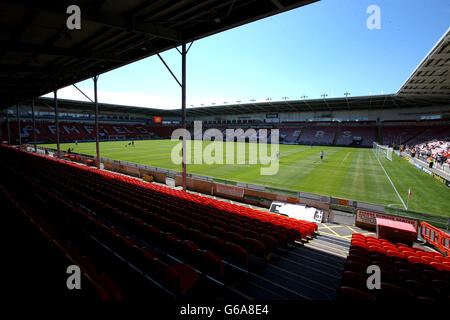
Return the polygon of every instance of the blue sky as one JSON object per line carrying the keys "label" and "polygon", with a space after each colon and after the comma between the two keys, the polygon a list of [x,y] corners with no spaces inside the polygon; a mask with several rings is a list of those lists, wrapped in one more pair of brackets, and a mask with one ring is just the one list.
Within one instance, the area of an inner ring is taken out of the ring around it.
{"label": "blue sky", "polygon": [[[280,100],[287,95],[292,101],[306,95],[310,99],[319,99],[324,92],[330,97],[342,97],[345,91],[354,96],[388,93],[395,93],[444,33],[450,25],[450,2],[446,0],[323,0],[318,2],[193,42],[187,57],[187,107],[227,103],[235,103],[238,99],[244,103],[252,99],[263,101],[269,97],[273,100]],[[100,102],[133,105],[160,108],[181,108],[181,89],[157,57],[154,56],[101,75],[98,84]],[[377,5],[381,12],[381,28],[372,30],[367,29],[366,22],[370,15],[366,11],[370,5]],[[161,54],[177,76],[181,77],[181,58],[177,50],[172,50]],[[58,97],[71,99],[86,100],[76,89],[67,88],[59,90]],[[93,82],[89,80],[76,84],[93,98]]]}

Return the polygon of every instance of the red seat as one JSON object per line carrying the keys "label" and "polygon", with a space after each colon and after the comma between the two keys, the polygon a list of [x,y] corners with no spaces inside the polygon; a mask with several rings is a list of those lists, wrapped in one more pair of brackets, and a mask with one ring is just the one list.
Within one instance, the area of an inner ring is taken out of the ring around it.
{"label": "red seat", "polygon": [[95,278],[97,275],[97,271],[93,263],[85,256],[81,256],[81,260],[80,262],[81,266],[87,273]]}
{"label": "red seat", "polygon": [[224,258],[228,260],[232,263],[244,268],[248,268],[248,255],[246,250],[242,247],[234,243],[229,242],[225,242],[224,247]]}
{"label": "red seat", "polygon": [[377,266],[382,270],[394,273],[397,272],[397,268],[392,265],[388,263],[380,261],[375,260],[371,262],[372,265],[376,265]]}
{"label": "red seat", "polygon": [[368,245],[365,243],[360,241],[356,241],[352,243],[352,248],[355,247],[360,247],[364,249],[368,250]]}
{"label": "red seat", "polygon": [[439,297],[440,293],[440,291],[436,288],[426,283],[414,280],[406,280],[405,283],[406,288],[408,288],[411,292],[417,296],[422,296],[426,297],[435,298]]}
{"label": "red seat", "polygon": [[437,270],[442,271],[450,271],[450,267],[447,266],[442,263],[434,262],[432,262],[429,264]]}
{"label": "red seat", "polygon": [[224,247],[224,241],[215,236],[205,235],[202,240],[203,247],[212,251],[219,255],[221,255],[223,251]]}
{"label": "red seat", "polygon": [[354,288],[359,289],[365,291],[367,290],[367,275],[365,275],[351,271],[344,271],[342,275],[341,282],[341,286],[345,286]]}
{"label": "red seat", "polygon": [[178,240],[178,238],[173,234],[171,233],[159,232],[157,240],[162,246],[173,247]]}
{"label": "red seat", "polygon": [[189,260],[193,259],[195,252],[198,248],[198,246],[193,242],[189,240],[183,240],[185,241],[178,240],[174,247],[174,251],[181,257],[189,261]]}
{"label": "red seat", "polygon": [[272,231],[267,232],[265,230],[259,233],[264,234],[266,233],[271,236],[275,238],[280,246],[285,248],[286,247],[288,246],[288,238],[283,234],[275,231],[271,232]]}
{"label": "red seat", "polygon": [[398,250],[406,254],[407,253],[413,253],[414,255],[415,251],[415,250],[411,248],[407,247],[401,247],[397,248],[400,249]]}
{"label": "red seat", "polygon": [[393,262],[394,265],[398,270],[403,269],[410,270],[416,272],[418,271],[418,268],[413,264],[407,262],[407,260],[403,259],[399,260],[397,260]]}
{"label": "red seat", "polygon": [[138,248],[140,247],[133,247],[140,251],[146,258],[146,259],[150,260],[157,257],[157,255],[149,249],[144,247]]}
{"label": "red seat", "polygon": [[337,298],[338,301],[358,301],[371,302],[375,302],[376,298],[373,296],[361,290],[349,287],[343,286],[338,289]]}
{"label": "red seat", "polygon": [[382,282],[384,282],[396,285],[402,286],[403,284],[403,279],[396,273],[391,272],[381,269],[381,276]]}
{"label": "red seat", "polygon": [[150,276],[155,280],[168,289],[176,292],[180,290],[180,285],[178,276],[178,272],[173,268],[164,262],[157,258],[153,258],[150,262],[149,267]]}
{"label": "red seat", "polygon": [[373,251],[379,252],[384,254],[387,251],[380,246],[375,246],[371,245],[373,246],[369,246],[369,252],[375,252]]}
{"label": "red seat", "polygon": [[365,274],[367,270],[367,266],[359,262],[354,261],[350,260],[347,260],[344,265],[344,270],[347,271],[352,271],[358,273]]}
{"label": "red seat", "polygon": [[196,252],[196,260],[195,262],[201,271],[217,276],[222,277],[224,274],[223,264],[221,259],[215,254],[209,250],[205,250],[197,249]]}
{"label": "red seat", "polygon": [[391,261],[390,257],[389,257],[383,253],[382,253],[378,251],[374,251],[370,252],[370,258],[373,262],[373,260],[382,261],[388,263],[392,262]]}
{"label": "red seat", "polygon": [[213,226],[212,228],[211,226],[211,234],[219,238],[224,239],[227,232],[224,229],[217,226]]}
{"label": "red seat", "polygon": [[245,234],[245,236],[250,238],[259,239],[259,234],[256,232],[252,230],[246,229],[245,229],[243,234]]}
{"label": "red seat", "polygon": [[235,243],[240,245],[243,244],[245,237],[240,234],[233,232],[227,232],[227,234],[225,236],[225,240],[230,242]]}
{"label": "red seat", "polygon": [[427,278],[422,274],[411,270],[404,269],[400,269],[398,272],[398,273],[403,279],[408,280],[413,280],[418,281],[427,282]]}
{"label": "red seat", "polygon": [[414,299],[414,294],[405,288],[401,286],[395,284],[384,282],[382,281],[380,285],[381,290],[374,290],[374,293],[378,301],[383,302],[387,302],[389,303],[393,301],[401,301],[410,300]]}
{"label": "red seat", "polygon": [[259,236],[259,240],[264,244],[268,252],[273,252],[277,250],[278,246],[278,242],[276,238],[272,236],[263,234]]}
{"label": "red seat", "polygon": [[359,253],[349,253],[348,257],[346,258],[349,260],[358,262],[363,264],[367,266],[371,264],[371,262],[369,258],[358,254]]}
{"label": "red seat", "polygon": [[404,254],[400,252],[391,250],[388,249],[386,253],[388,257],[393,257],[404,258]]}
{"label": "red seat", "polygon": [[242,245],[247,249],[247,251],[257,256],[261,257],[265,257],[266,255],[266,248],[264,244],[260,241],[255,239],[249,238],[245,238],[243,241]]}
{"label": "red seat", "polygon": [[191,267],[183,263],[177,263],[173,265],[173,267],[178,273],[179,274],[180,286],[181,291],[185,292],[189,290],[194,286],[197,281],[199,277],[199,275],[197,271]]}
{"label": "red seat", "polygon": [[188,240],[191,240],[195,242],[196,243],[202,243],[203,239],[205,235],[203,232],[198,230],[189,228],[186,232],[186,236]]}
{"label": "red seat", "polygon": [[114,300],[119,301],[123,300],[123,297],[121,292],[117,285],[110,277],[103,273],[97,278],[98,283],[101,285],[111,293]]}
{"label": "red seat", "polygon": [[450,281],[435,279],[436,280],[432,280],[432,286],[438,289],[439,289],[441,298],[444,298],[450,295]]}
{"label": "red seat", "polygon": [[370,255],[369,251],[363,248],[359,247],[351,247],[349,251],[349,253],[355,253],[362,256],[366,257],[370,257]]}

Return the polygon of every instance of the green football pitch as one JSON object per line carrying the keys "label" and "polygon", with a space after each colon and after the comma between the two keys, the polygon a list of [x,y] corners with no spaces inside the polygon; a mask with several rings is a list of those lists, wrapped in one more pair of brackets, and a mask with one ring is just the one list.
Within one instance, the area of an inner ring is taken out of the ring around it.
{"label": "green football pitch", "polygon": [[[371,149],[340,147],[330,147],[287,145],[279,145],[279,171],[273,175],[261,175],[261,168],[268,168],[270,164],[248,164],[249,144],[242,143],[241,147],[246,147],[246,158],[241,158],[242,164],[188,164],[186,168],[188,172],[220,179],[252,183],[280,189],[313,193],[354,200],[386,205],[395,208],[404,208],[408,203],[408,191],[411,187],[412,194],[409,201],[408,209],[410,210],[446,216],[450,216],[450,192],[449,188],[394,154],[392,162],[382,157],[378,161]],[[181,142],[166,140],[148,140],[144,141],[135,141],[135,146],[129,146],[126,141],[100,142],[101,157],[127,161],[157,167],[181,171],[181,165],[173,163],[171,159],[172,150]],[[61,150],[65,151],[70,147],[76,153],[95,155],[96,151],[94,142],[73,144],[61,144]],[[196,151],[191,143],[191,156],[194,163],[194,154],[198,155],[209,148],[213,142],[204,142]],[[231,143],[233,148],[224,148],[222,163],[226,162],[227,153],[236,155],[239,143]],[[320,151],[324,151],[324,160],[320,160]],[[42,146],[56,148],[56,144]],[[216,142],[216,146],[224,144]],[[213,153],[219,157],[220,153]]]}

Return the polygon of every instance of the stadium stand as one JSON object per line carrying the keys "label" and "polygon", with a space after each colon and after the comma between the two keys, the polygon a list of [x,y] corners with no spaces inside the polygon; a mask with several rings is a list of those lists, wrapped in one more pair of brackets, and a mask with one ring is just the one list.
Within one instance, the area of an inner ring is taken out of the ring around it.
{"label": "stadium stand", "polygon": [[[1,144],[0,149],[0,198],[5,248],[2,252],[2,261],[6,269],[2,286],[5,296],[21,302],[64,298],[109,301],[143,301],[147,304],[162,300],[177,301],[277,300],[402,301],[430,301],[447,302],[450,298],[450,262],[448,247],[448,235],[442,236],[442,231],[422,222],[419,235],[443,254],[355,233],[350,243],[345,237],[320,235],[316,224],[142,181],[125,175],[93,168],[94,159],[83,160],[88,166],[71,161],[81,161],[81,155],[67,154],[61,159],[26,152],[27,146],[13,147]],[[423,71],[422,67],[439,71],[446,46],[439,52],[433,50],[396,94],[343,98],[300,100],[247,103],[186,109],[186,94],[182,95],[182,110],[140,109],[136,107],[101,104],[100,108],[95,103],[57,100],[57,91],[67,85],[94,77],[96,94],[98,74],[182,45],[182,71],[186,65],[186,44],[221,31],[314,2],[306,1],[246,1],[234,2],[208,1],[208,6],[190,1],[135,1],[118,3],[101,1],[91,6],[92,13],[82,16],[88,26],[76,31],[74,38],[61,30],[62,6],[53,4],[4,1],[1,21],[5,31],[1,73],[4,80],[0,104],[6,111],[1,120],[1,141],[11,140],[11,145],[32,142],[35,101],[37,101],[37,143],[56,142],[55,115],[59,122],[59,142],[92,141],[96,139],[93,118],[100,121],[100,140],[168,139],[181,122],[193,133],[192,122],[196,118],[209,123],[224,133],[227,128],[253,128],[280,129],[282,143],[294,144],[371,147],[373,142],[408,145],[407,150],[417,151],[418,156],[448,162],[450,139],[448,116],[448,86],[437,87],[436,83],[445,83],[448,72]],[[84,290],[66,290],[68,265],[79,266]],[[376,264],[381,270],[381,290],[368,290],[366,268]],[[36,98],[54,90],[55,99]],[[418,119],[443,119],[431,125]],[[350,210],[349,199],[337,199]],[[308,316],[300,305],[297,316]],[[165,27],[154,24],[162,18]],[[405,114],[405,108],[416,108]]]}
{"label": "stadium stand", "polygon": [[450,162],[450,129],[448,127],[432,127],[427,129],[420,137],[415,138],[410,142],[421,142],[416,144],[406,145],[405,149],[409,154],[422,160],[426,163],[432,162],[442,169],[445,164],[447,167]]}
{"label": "stadium stand", "polygon": [[376,126],[340,126],[339,131],[336,142],[336,145],[341,146],[350,146],[350,145],[354,146],[356,140],[360,141],[359,145],[368,147],[372,145],[374,141],[376,141]]}
{"label": "stadium stand", "polygon": [[[333,122],[320,122],[287,126],[283,125],[263,125],[268,131],[269,142],[271,129],[279,129],[280,143],[291,144],[320,145],[355,146],[371,147],[373,142],[379,140],[384,144],[392,146],[407,145],[411,151],[414,146],[420,154],[432,156],[445,153],[446,144],[450,139],[450,127],[439,123],[423,121],[412,124],[405,122],[396,123],[387,120],[380,128],[380,135],[378,140],[377,126],[368,124],[356,125],[346,125],[339,126]],[[170,139],[172,132],[179,126],[173,125],[152,125],[131,123],[127,121],[117,122],[116,123],[106,122],[100,122],[99,129],[99,136],[101,140],[152,139]],[[65,121],[59,123],[61,142],[84,141],[95,141],[95,129],[93,123],[85,120],[75,122]],[[56,142],[56,129],[55,122],[38,118],[36,125],[36,138],[38,143]],[[33,140],[33,129],[32,124],[29,120],[21,121],[21,135],[25,142]],[[13,139],[17,139],[17,134],[19,127],[16,120],[9,120],[10,132]],[[203,134],[211,128],[220,130],[225,137],[227,127],[203,124]],[[7,140],[8,133],[6,121],[1,124],[2,140]],[[250,124],[243,124],[235,127],[245,130],[252,129],[257,130],[261,128]],[[194,138],[194,129],[191,124],[186,127]],[[233,129],[232,125],[229,129]]]}
{"label": "stadium stand", "polygon": [[[82,298],[106,300],[139,300],[151,295],[170,301],[209,298],[222,298],[244,299],[250,293],[261,298],[274,298],[265,290],[256,291],[249,283],[267,278],[267,285],[276,286],[282,296],[297,299],[326,299],[376,301],[384,301],[395,295],[402,299],[444,301],[450,297],[450,258],[437,253],[355,233],[352,237],[345,264],[337,258],[324,254],[324,248],[346,248],[348,244],[336,238],[330,239],[317,235],[317,225],[272,213],[268,213],[154,184],[150,184],[134,178],[51,157],[27,153],[12,147],[0,146],[0,163],[6,172],[0,177],[1,200],[13,215],[6,218],[25,220],[37,240],[27,249],[49,247],[49,262],[55,268],[73,264],[79,265],[89,288]],[[381,290],[372,291],[366,287],[368,265],[379,265],[382,275]],[[300,272],[305,275],[297,284],[285,279],[286,272]],[[315,252],[313,246],[294,248],[312,235],[320,251]],[[286,266],[294,256],[298,259],[293,270]],[[335,287],[329,285],[331,279],[339,279]],[[69,291],[65,295],[72,298],[77,295]],[[296,289],[295,293],[290,292],[289,285]],[[16,243],[11,248],[17,248],[20,244]],[[325,287],[328,293],[320,293]],[[58,278],[53,280],[56,287]]]}
{"label": "stadium stand", "polygon": [[450,127],[447,125],[441,125],[439,126],[431,126],[422,131],[422,133],[413,139],[409,141],[408,140],[408,144],[412,145],[429,142],[430,141],[437,141],[444,140],[449,141],[450,139]]}
{"label": "stadium stand", "polygon": [[300,144],[315,145],[332,145],[335,137],[337,128],[328,126],[310,126],[302,130],[299,140]]}
{"label": "stadium stand", "polygon": [[[436,252],[428,252],[420,248],[411,248],[400,243],[394,244],[387,240],[363,235],[355,232],[352,236],[351,245],[342,276],[341,285],[336,298],[341,301],[351,300],[392,302],[393,298],[397,301],[426,301],[448,301],[450,297],[450,258]],[[366,283],[368,277],[366,270],[369,265],[377,265],[381,271],[381,290],[369,290]]]}
{"label": "stadium stand", "polygon": [[84,166],[79,164],[23,152],[11,147],[1,147],[0,162],[6,173],[0,179],[2,188],[10,199],[9,204],[37,223],[35,228],[45,235],[58,247],[61,252],[82,267],[83,274],[92,284],[93,292],[97,292],[100,299],[138,299],[152,294],[169,299],[181,299],[194,296],[208,296],[213,289],[222,295],[225,288],[217,289],[217,282],[222,283],[232,280],[237,270],[251,270],[253,261],[268,261],[270,255],[318,232],[316,224],[268,213],[147,183],[129,177]]}
{"label": "stadium stand", "polygon": [[413,125],[390,125],[384,124],[382,131],[382,145],[388,145],[393,146],[394,144],[397,145],[405,144],[406,143],[423,132],[424,127]]}
{"label": "stadium stand", "polygon": [[[110,123],[99,123],[99,138],[102,140],[115,140],[138,139],[148,139],[169,138],[174,127],[168,126],[151,126],[139,124],[121,123],[112,124]],[[62,142],[67,141],[90,141],[95,140],[95,128],[92,122],[60,122],[59,125],[60,138]],[[39,121],[36,126],[36,138],[39,143],[46,142],[55,142],[56,130],[55,122]],[[31,122],[27,121],[21,121],[21,135],[24,140],[33,140],[33,127]],[[11,132],[16,136],[19,129],[18,121],[10,121]],[[2,126],[2,136],[7,137],[7,131],[6,126]]]}

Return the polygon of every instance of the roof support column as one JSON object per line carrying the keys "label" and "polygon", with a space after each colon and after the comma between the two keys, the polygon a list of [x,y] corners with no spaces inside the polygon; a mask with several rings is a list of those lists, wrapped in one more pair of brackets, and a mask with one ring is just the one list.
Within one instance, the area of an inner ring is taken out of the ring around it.
{"label": "roof support column", "polygon": [[18,132],[19,142],[19,146],[23,145],[22,144],[21,135],[21,128],[20,119],[19,110],[19,106],[20,105],[16,104],[16,117],[18,124]]}
{"label": "roof support column", "polygon": [[99,76],[97,75],[93,77],[94,85],[94,91],[95,111],[95,128],[96,136],[96,163],[97,169],[100,169],[100,159],[99,140],[99,132],[98,113],[98,105],[97,86],[97,81]]}
{"label": "roof support column", "polygon": [[31,103],[32,120],[33,126],[33,135],[34,149],[36,153],[37,151],[36,134],[35,116],[34,105],[35,101],[33,96]]}
{"label": "roof support column", "polygon": [[56,134],[57,153],[57,158],[60,158],[60,149],[59,124],[59,118],[58,105],[57,94],[57,90],[55,90],[54,92],[54,96],[55,114]]}
{"label": "roof support column", "polygon": [[[177,47],[177,51],[181,54],[182,58],[182,72],[181,83],[177,78],[158,52],[157,55],[173,77],[177,82],[181,88],[182,92],[182,97],[181,101],[182,109],[181,107],[182,117],[182,128],[186,130],[186,57],[189,50],[193,43],[192,41],[187,49],[185,41],[182,45],[182,50],[180,51]],[[186,142],[183,137],[182,144],[182,185],[183,191],[186,191]]]}
{"label": "roof support column", "polygon": [[[182,128],[186,131],[186,56],[187,52],[185,43],[183,43],[182,46],[181,57],[182,55],[182,79],[181,83],[182,95],[181,108],[182,106]],[[183,137],[182,144],[182,185],[183,191],[186,191],[186,142]]]}

